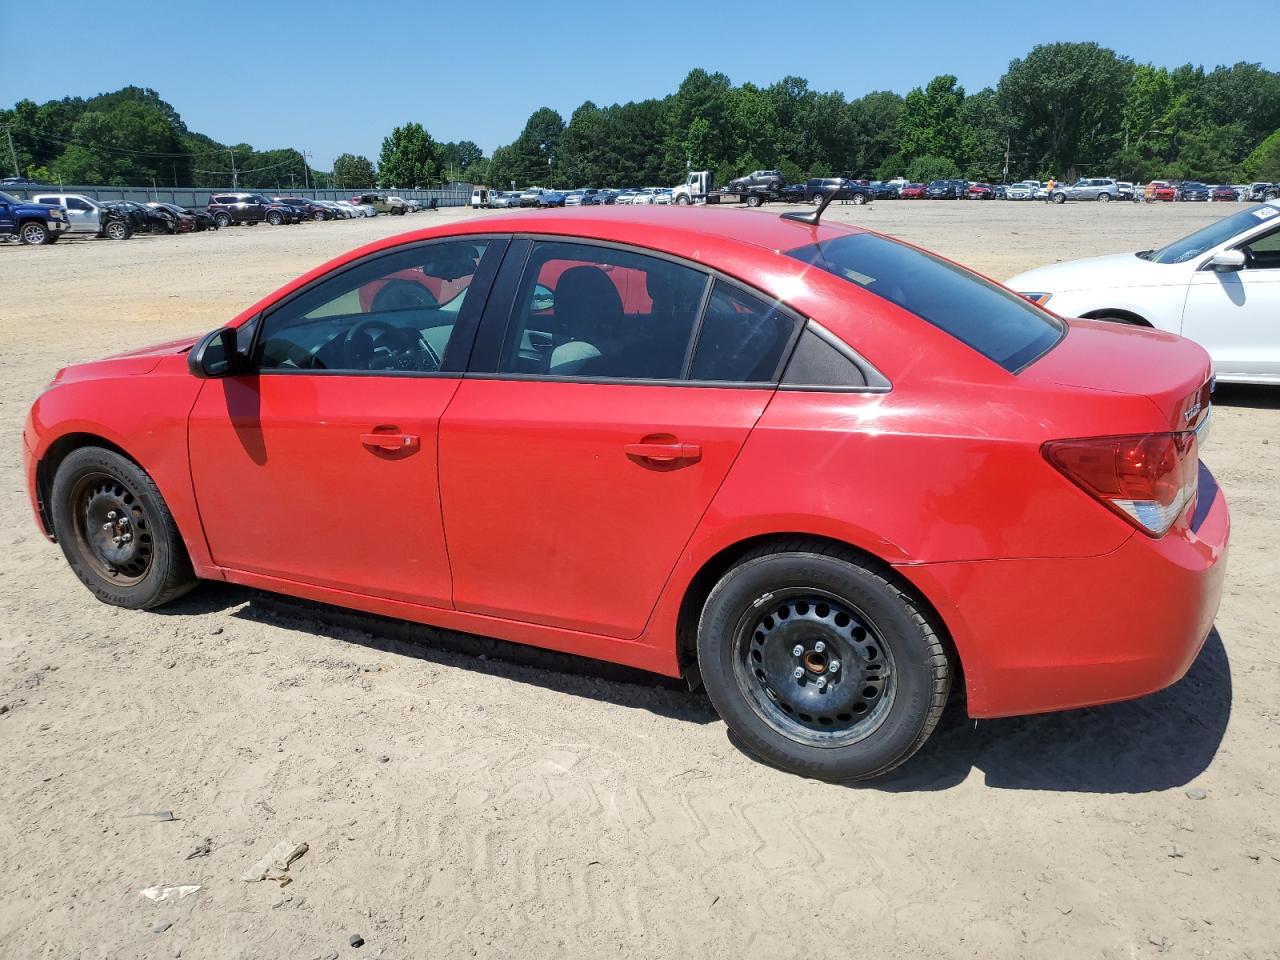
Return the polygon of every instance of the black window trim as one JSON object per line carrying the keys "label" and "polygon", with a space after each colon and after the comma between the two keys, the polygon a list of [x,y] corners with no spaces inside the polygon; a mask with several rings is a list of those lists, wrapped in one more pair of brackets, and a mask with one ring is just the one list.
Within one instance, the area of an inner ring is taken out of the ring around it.
{"label": "black window trim", "polygon": [[[781,299],[708,265],[689,260],[662,250],[631,243],[556,233],[522,233],[513,235],[511,247],[490,293],[465,378],[483,380],[630,385],[776,390],[787,365],[809,318]],[[508,344],[516,307],[516,295],[522,283],[534,245],[537,241],[558,242],[607,248],[662,260],[693,270],[707,277],[680,378],[648,379],[620,377],[586,377],[571,375],[504,373],[496,369]],[[792,321],[792,330],[775,369],[767,381],[692,380],[687,379],[712,291],[719,280],[775,307]],[[526,244],[521,254],[516,252],[518,244]],[[501,336],[493,336],[496,329],[502,330]]]}
{"label": "black window trim", "polygon": [[[335,376],[358,377],[364,376],[461,379],[465,374],[484,309],[510,245],[510,235],[499,233],[480,233],[476,234],[457,234],[408,242],[379,250],[314,279],[258,313],[241,326],[257,321],[252,342],[248,352],[249,366],[241,375],[270,376]],[[431,245],[470,240],[484,240],[489,244],[470,285],[443,359],[454,359],[455,351],[466,354],[458,358],[462,363],[455,369],[430,371],[299,369],[257,367],[253,362],[264,329],[270,316],[320,285],[383,258]],[[479,302],[472,306],[470,293],[479,278],[482,294],[474,298]],[[465,348],[461,342],[454,346],[458,335],[458,327],[465,340]]]}
{"label": "black window trim", "polygon": [[790,383],[785,382],[785,365],[783,369],[783,380],[777,389],[796,392],[817,392],[871,394],[883,394],[893,392],[892,382],[872,363],[837,335],[817,321],[809,319],[803,327],[835,350],[860,371],[866,383],[850,385]]}

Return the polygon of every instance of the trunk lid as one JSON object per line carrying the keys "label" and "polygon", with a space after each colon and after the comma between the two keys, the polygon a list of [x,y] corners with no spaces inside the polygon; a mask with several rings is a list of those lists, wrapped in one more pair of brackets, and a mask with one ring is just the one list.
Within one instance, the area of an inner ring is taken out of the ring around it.
{"label": "trunk lid", "polygon": [[1206,350],[1181,336],[1145,328],[1093,320],[1067,319],[1068,331],[1062,342],[1019,374],[1020,380],[1147,397],[1156,405],[1172,432],[1195,430],[1207,418],[1212,384],[1212,365]]}

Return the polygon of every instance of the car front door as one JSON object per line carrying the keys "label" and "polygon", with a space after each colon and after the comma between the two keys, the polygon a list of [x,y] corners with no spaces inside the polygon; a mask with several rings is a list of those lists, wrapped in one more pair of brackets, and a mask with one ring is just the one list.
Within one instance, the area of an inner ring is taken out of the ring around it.
{"label": "car front door", "polygon": [[418,243],[374,254],[307,287],[257,318],[243,374],[205,381],[188,420],[192,476],[203,527],[214,562],[231,570],[384,598],[449,607],[451,589],[438,494],[437,433],[440,417],[459,385],[484,300],[506,240],[481,238]]}
{"label": "car front door", "polygon": [[[1280,379],[1280,224],[1232,247],[1245,253],[1244,269],[1219,273],[1206,264],[1192,275],[1184,311],[1182,334],[1204,346],[1213,358],[1217,374]],[[1258,212],[1275,211],[1275,207],[1261,207]],[[1272,223],[1280,217],[1272,214]]]}
{"label": "car front door", "polygon": [[484,318],[473,364],[441,422],[441,492],[457,610],[629,640],[641,634],[667,577],[773,392],[780,361],[790,346],[795,320],[734,284],[687,264],[624,248],[567,241],[517,240],[512,245]]}

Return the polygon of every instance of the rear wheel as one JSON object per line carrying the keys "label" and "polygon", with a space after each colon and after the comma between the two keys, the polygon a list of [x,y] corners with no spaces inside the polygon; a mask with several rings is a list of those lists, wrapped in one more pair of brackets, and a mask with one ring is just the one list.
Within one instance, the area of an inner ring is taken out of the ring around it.
{"label": "rear wheel", "polygon": [[759,195],[751,194],[747,198],[747,205],[750,207],[758,207],[763,203]]}
{"label": "rear wheel", "polygon": [[1066,198],[1064,194],[1060,193],[1055,193],[1052,197],[1052,201],[1056,204],[1061,204],[1065,203]]}
{"label": "rear wheel", "polygon": [[1110,194],[1104,192],[1098,195],[1098,201],[1104,203],[1110,202],[1111,198]]}
{"label": "rear wheel", "polygon": [[851,200],[854,205],[862,205],[866,203],[867,199],[865,194],[861,193],[856,193],[852,196]]}
{"label": "rear wheel", "polygon": [[51,499],[54,530],[62,550],[76,575],[103,602],[134,609],[152,608],[173,600],[197,585],[186,550],[169,510],[153,480],[133,462],[113,451],[88,446],[74,451],[60,464],[54,479]]}
{"label": "rear wheel", "polygon": [[932,623],[913,597],[885,569],[823,544],[792,543],[755,550],[723,577],[708,597],[697,629],[698,667],[714,706],[743,746],[766,762],[804,776],[833,781],[866,779],[885,773],[912,756],[931,734],[944,708],[950,686],[950,662]]}
{"label": "rear wheel", "polygon": [[19,236],[23,244],[32,245],[43,245],[48,243],[50,239],[50,232],[45,224],[39,221],[32,221],[25,224],[20,228]]}

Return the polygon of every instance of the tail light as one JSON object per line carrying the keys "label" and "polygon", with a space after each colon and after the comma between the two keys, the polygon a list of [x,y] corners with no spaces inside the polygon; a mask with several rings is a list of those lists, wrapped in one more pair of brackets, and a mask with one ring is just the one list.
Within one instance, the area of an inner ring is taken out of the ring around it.
{"label": "tail light", "polygon": [[1178,432],[1054,441],[1043,444],[1043,453],[1049,462],[1075,484],[1144,532],[1155,537],[1163,536],[1195,496],[1198,482],[1198,446],[1194,432]]}

